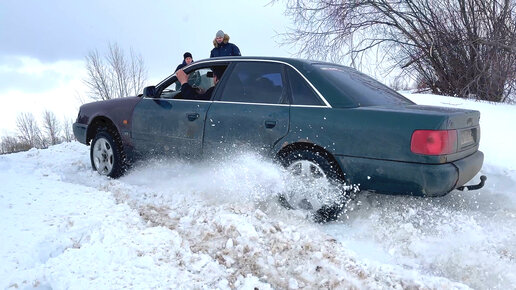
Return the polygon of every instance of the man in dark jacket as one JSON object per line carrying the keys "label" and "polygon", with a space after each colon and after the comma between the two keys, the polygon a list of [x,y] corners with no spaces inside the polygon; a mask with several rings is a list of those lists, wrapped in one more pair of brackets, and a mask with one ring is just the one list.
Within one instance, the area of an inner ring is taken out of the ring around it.
{"label": "man in dark jacket", "polygon": [[241,56],[241,54],[239,48],[234,44],[229,42],[230,37],[221,30],[220,30],[216,33],[216,37],[213,41],[214,48],[212,49],[210,54],[210,58],[214,57],[231,56]]}
{"label": "man in dark jacket", "polygon": [[193,62],[193,58],[191,53],[189,52],[185,52],[183,56],[184,58],[183,62],[177,66],[176,70],[174,71],[177,71],[188,65]]}

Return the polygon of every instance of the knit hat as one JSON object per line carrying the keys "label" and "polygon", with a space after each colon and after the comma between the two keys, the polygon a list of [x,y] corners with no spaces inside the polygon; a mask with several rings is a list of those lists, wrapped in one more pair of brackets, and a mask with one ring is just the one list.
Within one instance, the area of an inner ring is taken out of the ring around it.
{"label": "knit hat", "polygon": [[193,58],[191,53],[189,52],[185,52],[183,56],[185,60],[187,57]]}
{"label": "knit hat", "polygon": [[225,33],[221,30],[220,30],[216,33],[216,37],[224,37],[225,35]]}

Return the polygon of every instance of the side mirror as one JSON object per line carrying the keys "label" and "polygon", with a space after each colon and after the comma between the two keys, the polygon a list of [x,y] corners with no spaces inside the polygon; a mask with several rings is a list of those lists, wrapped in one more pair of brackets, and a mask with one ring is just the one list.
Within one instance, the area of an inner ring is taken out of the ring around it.
{"label": "side mirror", "polygon": [[148,86],[143,89],[143,97],[150,98],[155,98],[156,96],[155,97],[156,90],[155,86]]}

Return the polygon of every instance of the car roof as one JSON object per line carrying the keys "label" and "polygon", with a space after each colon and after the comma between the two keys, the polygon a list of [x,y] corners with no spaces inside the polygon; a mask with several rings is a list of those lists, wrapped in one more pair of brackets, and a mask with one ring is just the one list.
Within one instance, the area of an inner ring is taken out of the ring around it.
{"label": "car roof", "polygon": [[196,62],[210,61],[223,60],[228,60],[226,61],[235,60],[270,60],[286,62],[288,63],[293,62],[299,62],[308,63],[319,62],[319,61],[297,58],[280,57],[264,56],[223,56],[225,57],[220,57],[210,58],[198,60]]}
{"label": "car roof", "polygon": [[308,65],[310,66],[316,64],[321,64],[336,65],[341,66],[343,65],[332,63],[306,59],[297,58],[279,57],[257,56],[228,56],[224,57],[220,57],[204,59],[198,60],[190,65],[208,62],[213,62],[224,61],[228,62],[241,61],[265,61],[280,62],[284,63],[289,64],[296,67],[300,67]]}
{"label": "car roof", "polygon": [[[333,96],[338,96],[340,93],[334,86],[330,84],[325,76],[321,74],[322,73],[313,66],[316,64],[324,64],[334,66],[342,66],[342,65],[333,63],[317,61],[313,60],[296,58],[280,57],[254,56],[230,56],[226,57],[220,57],[197,60],[184,68],[187,69],[190,67],[206,64],[215,64],[219,62],[223,63],[234,62],[257,61],[281,63],[291,67],[298,71],[307,80],[327,106],[331,106]],[[345,101],[344,107],[356,107],[357,105],[354,100],[348,99],[350,100]],[[342,98],[338,101],[342,103]]]}
{"label": "car roof", "polygon": [[[292,68],[302,75],[314,90],[319,97],[328,107],[345,108],[352,108],[359,107],[369,102],[369,105],[376,105],[380,104],[382,99],[380,94],[385,93],[378,88],[386,85],[375,85],[376,88],[365,90],[373,79],[367,80],[363,77],[356,77],[362,74],[353,68],[334,63],[305,59],[281,57],[251,56],[230,56],[228,57],[219,57],[199,60],[192,63],[185,68],[201,65],[214,65],[218,63],[250,62],[254,61],[261,62],[272,62],[284,64]],[[330,79],[326,71],[325,66],[340,67],[339,71],[343,72],[348,75],[348,83],[338,82]],[[399,95],[394,98],[396,99],[404,98],[390,89],[387,95]],[[379,83],[375,79],[374,83]]]}

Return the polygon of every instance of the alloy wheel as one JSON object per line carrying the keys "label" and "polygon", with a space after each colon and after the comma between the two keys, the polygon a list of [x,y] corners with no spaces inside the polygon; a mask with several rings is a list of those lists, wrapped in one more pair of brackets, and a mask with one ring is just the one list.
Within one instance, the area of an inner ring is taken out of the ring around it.
{"label": "alloy wheel", "polygon": [[99,138],[95,143],[93,150],[93,160],[95,167],[99,174],[104,175],[108,175],[112,171],[114,162],[114,154],[113,149],[111,145],[107,139],[103,138]]}
{"label": "alloy wheel", "polygon": [[295,184],[293,186],[285,196],[286,202],[292,207],[307,210],[312,210],[320,208],[327,202],[328,194],[328,190],[331,186],[327,176],[321,167],[315,162],[308,160],[297,160],[290,164],[287,168],[296,180]]}

